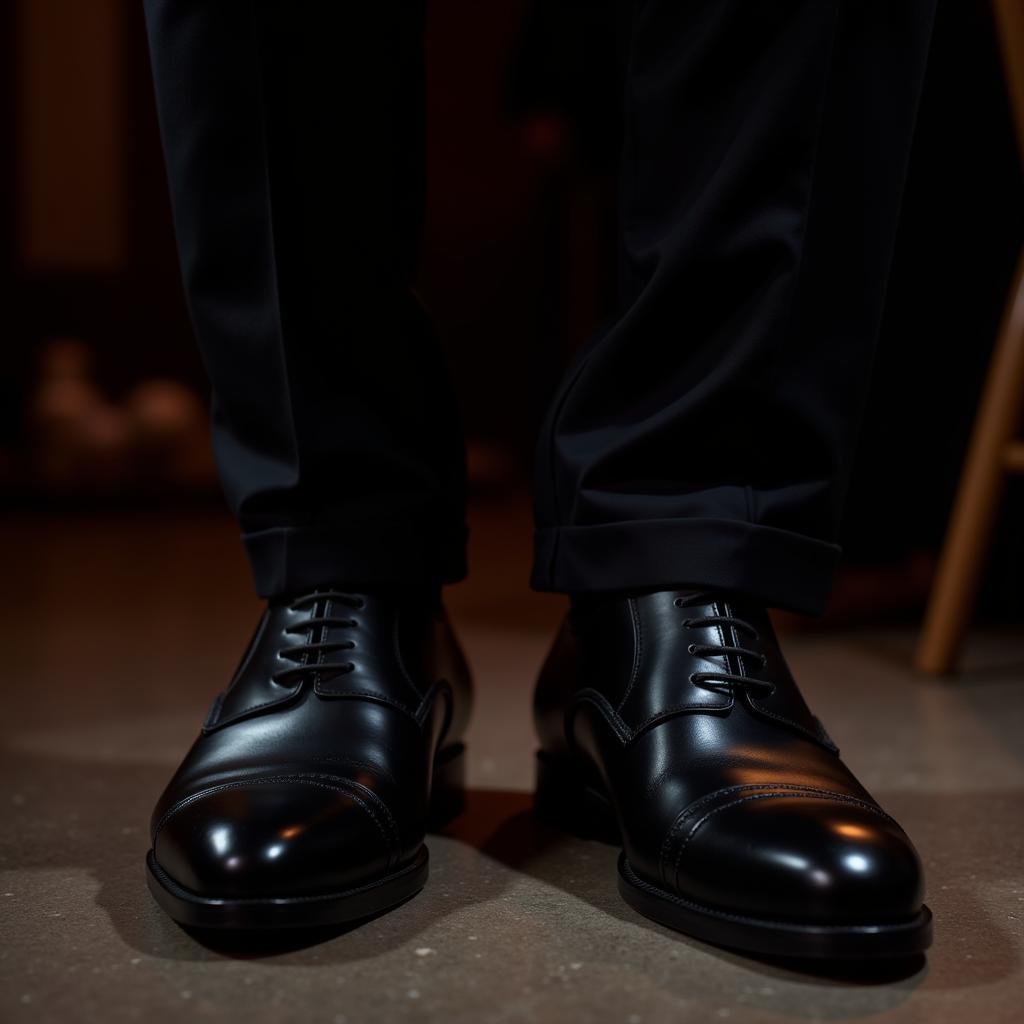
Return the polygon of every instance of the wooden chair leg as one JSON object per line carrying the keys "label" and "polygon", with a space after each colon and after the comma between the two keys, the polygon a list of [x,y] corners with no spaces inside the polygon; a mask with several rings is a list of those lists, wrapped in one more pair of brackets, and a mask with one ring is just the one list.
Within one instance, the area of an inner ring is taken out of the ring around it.
{"label": "wooden chair leg", "polygon": [[954,669],[974,603],[976,591],[1007,472],[1014,470],[1019,447],[1012,444],[1024,404],[1024,257],[1022,253],[977,413],[975,424],[915,659],[917,669],[927,673],[948,673]]}

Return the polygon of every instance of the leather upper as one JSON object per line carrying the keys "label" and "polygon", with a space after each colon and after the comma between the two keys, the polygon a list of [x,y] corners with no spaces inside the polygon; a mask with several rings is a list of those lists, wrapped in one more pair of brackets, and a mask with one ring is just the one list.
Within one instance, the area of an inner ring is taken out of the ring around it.
{"label": "leather upper", "polygon": [[344,891],[404,865],[423,842],[433,762],[440,747],[458,743],[469,716],[470,686],[466,663],[439,604],[416,595],[352,594],[327,589],[267,607],[230,685],[213,703],[201,733],[156,805],[151,827],[154,855],[161,868],[182,887],[208,897],[293,896]]}
{"label": "leather upper", "polygon": [[544,751],[571,759],[610,799],[617,813],[628,861],[635,872],[651,884],[695,902],[750,915],[814,921],[887,920],[909,916],[921,908],[921,867],[910,841],[843,764],[832,741],[806,705],[785,663],[766,611],[741,597],[669,590],[632,597],[576,599],[543,668],[535,697],[536,722]]}

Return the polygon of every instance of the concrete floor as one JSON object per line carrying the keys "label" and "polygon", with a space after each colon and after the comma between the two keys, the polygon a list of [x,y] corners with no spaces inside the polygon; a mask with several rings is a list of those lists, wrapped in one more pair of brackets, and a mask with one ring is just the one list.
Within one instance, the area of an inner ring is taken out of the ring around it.
{"label": "concrete floor", "polygon": [[468,814],[430,842],[433,875],[425,892],[392,913],[355,929],[287,943],[205,943],[184,932],[157,909],[142,880],[150,808],[246,642],[257,611],[231,523],[215,515],[2,523],[1,639],[6,682],[0,767],[0,1021],[239,1020],[252,1024],[285,1019],[336,1024],[394,1020],[611,1022],[841,1020],[957,1022],[1018,1020],[1024,992],[1024,636],[976,635],[962,676],[953,681],[921,681],[907,670],[914,633],[902,628],[795,634],[785,646],[813,706],[868,786],[907,827],[925,858],[937,943],[928,958],[885,973],[803,973],[783,964],[746,959],[676,935],[634,914],[616,896],[614,848],[561,836],[534,823],[529,814],[533,742],[528,714],[530,684],[562,602],[526,591],[530,535],[524,504],[489,502],[475,508],[471,581],[452,589],[449,603],[476,671],[480,695],[470,743],[472,792]]}

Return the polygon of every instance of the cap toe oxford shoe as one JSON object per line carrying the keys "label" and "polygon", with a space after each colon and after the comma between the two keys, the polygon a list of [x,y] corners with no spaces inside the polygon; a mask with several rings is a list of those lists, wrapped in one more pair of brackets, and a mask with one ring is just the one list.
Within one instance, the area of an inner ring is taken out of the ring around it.
{"label": "cap toe oxford shoe", "polygon": [[621,843],[619,891],[636,910],[664,924],[710,942],[765,955],[816,958],[896,957],[921,953],[931,942],[931,915],[924,904],[920,859],[905,833],[856,780],[818,720],[808,710],[785,663],[766,612],[740,597],[713,593],[659,592],[637,596],[576,599],[543,667],[534,700],[540,741],[537,807],[543,816],[616,836]]}
{"label": "cap toe oxford shoe", "polygon": [[149,886],[160,905],[179,922],[196,927],[261,928],[339,924],[373,916],[415,894],[425,883],[429,861],[423,839],[428,821],[451,817],[461,808],[463,748],[460,739],[468,718],[470,687],[466,665],[438,602],[417,594],[359,594],[325,588],[267,608],[232,683],[214,703],[200,735],[155,807],[151,831],[153,845],[147,860]]}

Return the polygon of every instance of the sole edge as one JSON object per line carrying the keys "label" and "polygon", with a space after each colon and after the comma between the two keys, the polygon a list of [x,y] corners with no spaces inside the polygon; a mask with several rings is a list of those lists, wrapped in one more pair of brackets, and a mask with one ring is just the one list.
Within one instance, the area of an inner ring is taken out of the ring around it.
{"label": "sole edge", "polygon": [[425,885],[429,872],[429,856],[426,846],[421,846],[412,862],[398,871],[367,884],[337,893],[283,898],[227,898],[203,897],[180,886],[159,865],[151,849],[146,858],[148,888],[161,908],[180,924],[190,927],[235,930],[302,928],[348,924],[376,916],[416,895]]}
{"label": "sole edge", "polygon": [[925,952],[932,944],[932,913],[925,905],[918,914],[905,921],[880,923],[823,925],[773,921],[735,914],[698,903],[660,889],[636,875],[623,852],[619,859],[619,891],[624,900],[641,915],[682,933],[719,946],[767,956],[822,960],[864,960],[911,957]]}

